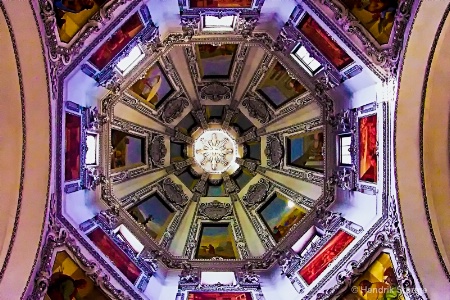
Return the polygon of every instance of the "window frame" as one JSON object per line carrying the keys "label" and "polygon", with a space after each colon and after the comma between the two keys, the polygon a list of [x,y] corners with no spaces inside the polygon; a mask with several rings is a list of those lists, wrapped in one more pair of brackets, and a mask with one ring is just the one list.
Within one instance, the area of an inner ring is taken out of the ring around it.
{"label": "window frame", "polygon": [[[353,138],[351,133],[346,133],[338,135],[338,158],[339,166],[351,166],[353,162],[352,161],[352,157],[350,149],[351,149],[353,141]],[[344,145],[343,144],[343,139],[346,139],[349,138],[350,142],[348,145]],[[344,150],[343,147],[347,147],[348,146],[348,156],[347,154],[343,155]],[[349,162],[343,162],[343,156],[348,157],[349,157]]]}
{"label": "window frame", "polygon": [[[223,16],[220,18],[218,16],[210,15],[204,15],[202,19],[202,30],[206,31],[215,32],[219,32],[224,31],[229,32],[233,31],[237,22],[237,16],[235,15],[231,15]],[[230,26],[220,25],[207,25],[207,18],[215,18],[219,19],[223,18],[229,18],[227,17],[232,17],[232,22]]]}
{"label": "window frame", "polygon": [[[133,47],[131,51],[125,56],[120,59],[114,68],[123,76],[127,75],[133,69],[145,58],[145,54],[141,47],[140,47],[138,43],[137,45]],[[136,58],[131,61],[126,68],[123,69],[119,67],[119,64],[129,57],[129,56],[135,49],[139,49],[140,53]]]}
{"label": "window frame", "polygon": [[[311,56],[310,52],[308,51],[304,45],[300,44],[298,46],[294,48],[294,50],[291,54],[291,55],[296,62],[312,77],[319,73],[323,68],[323,67],[322,63],[315,58]],[[306,63],[303,58],[296,54],[300,51],[301,47],[302,48],[308,53],[308,57],[309,57],[314,61],[318,63],[319,63],[319,67],[315,69],[310,68],[311,61],[310,63]]]}
{"label": "window frame", "polygon": [[[99,154],[99,137],[98,133],[89,132],[89,130],[86,134],[85,140],[86,142],[86,150],[85,165],[88,166],[96,166],[100,163],[98,162]],[[88,163],[88,154],[90,151],[89,152],[88,141],[88,137],[91,137],[89,136],[94,137],[95,143],[94,155],[95,155],[93,163]]]}

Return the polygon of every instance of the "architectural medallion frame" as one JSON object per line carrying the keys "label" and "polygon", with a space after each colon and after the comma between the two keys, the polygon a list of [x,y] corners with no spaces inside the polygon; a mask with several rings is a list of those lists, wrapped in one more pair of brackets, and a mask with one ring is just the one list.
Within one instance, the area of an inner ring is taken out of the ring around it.
{"label": "architectural medallion frame", "polygon": [[88,122],[86,114],[86,108],[83,107],[73,102],[69,101],[65,101],[65,114],[71,114],[80,118],[80,155],[79,161],[80,159],[80,178],[68,181],[64,180],[64,193],[72,193],[82,189],[86,188],[88,176],[87,175],[88,171],[86,167],[86,154],[87,150],[86,141],[86,129]]}
{"label": "architectural medallion frame", "polygon": [[[195,256],[199,246],[201,235],[200,237],[202,226],[205,225],[228,224],[231,226],[238,253],[236,253],[239,257],[233,260],[241,260],[249,257],[249,252],[246,240],[245,240],[239,220],[235,211],[231,203],[223,203],[216,200],[215,201],[198,203],[190,228],[187,241],[183,252],[185,257],[194,261],[209,261],[217,259],[196,259]],[[212,215],[205,213],[205,209],[210,207],[222,208],[225,211],[219,215],[214,214]],[[227,259],[219,259],[218,260],[231,261]]]}
{"label": "architectural medallion frame", "polygon": [[380,160],[380,156],[385,154],[380,152],[379,149],[383,149],[385,141],[379,138],[381,136],[385,136],[385,127],[381,125],[387,117],[387,106],[386,102],[380,103],[373,102],[353,110],[352,127],[354,132],[353,136],[351,152],[352,161],[355,168],[354,177],[355,189],[360,192],[373,195],[377,194],[380,188],[378,178],[376,183],[364,181],[359,179],[360,166],[359,157],[359,143],[360,139],[359,132],[359,120],[364,117],[375,115],[377,116],[377,140],[376,144],[377,164],[377,176],[379,179],[382,173],[378,171],[385,169],[385,160]]}
{"label": "architectural medallion frame", "polygon": [[[305,0],[304,4],[328,26],[344,43],[348,47],[381,79],[385,79],[388,75],[396,72],[404,39],[409,17],[413,12],[413,1],[401,0],[399,4],[396,12],[394,24],[389,41],[386,45],[380,45],[352,14],[339,0],[324,0],[319,3],[309,0]],[[361,46],[357,46],[351,41],[355,36]],[[293,22],[299,21],[294,17]],[[337,31],[336,27],[341,29]],[[329,20],[337,20],[334,22]]]}

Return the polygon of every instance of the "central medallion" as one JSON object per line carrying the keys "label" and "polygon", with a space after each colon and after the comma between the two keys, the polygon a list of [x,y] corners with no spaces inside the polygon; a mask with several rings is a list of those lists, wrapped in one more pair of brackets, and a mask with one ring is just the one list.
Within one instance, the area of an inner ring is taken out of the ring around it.
{"label": "central medallion", "polygon": [[194,157],[196,161],[204,171],[214,174],[220,174],[226,171],[235,161],[237,153],[237,148],[235,140],[225,131],[220,129],[216,129],[212,130],[206,130],[194,141]]}

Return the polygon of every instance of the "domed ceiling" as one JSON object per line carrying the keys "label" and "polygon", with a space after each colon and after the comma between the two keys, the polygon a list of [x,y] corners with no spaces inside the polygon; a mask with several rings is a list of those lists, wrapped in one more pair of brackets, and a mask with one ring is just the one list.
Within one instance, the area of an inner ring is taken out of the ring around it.
{"label": "domed ceiling", "polygon": [[[123,4],[95,3],[97,11],[86,25],[75,27],[75,17],[56,7],[42,5],[48,38],[52,41],[49,54],[55,79],[52,93],[58,98],[58,142],[65,147],[58,149],[58,193],[50,214],[51,237],[47,249],[72,252],[74,258],[92,257],[126,292],[111,287],[105,288],[111,296],[138,299],[152,295],[147,284],[162,271],[181,270],[179,289],[198,289],[200,271],[236,271],[240,288],[260,290],[259,276],[279,267],[297,293],[308,300],[316,294],[323,298],[341,297],[372,262],[379,263],[392,288],[402,288],[412,277],[401,246],[395,200],[386,196],[389,185],[386,172],[390,159],[387,114],[392,78],[405,28],[404,12],[387,5],[374,30],[365,20],[366,15],[353,5],[340,1],[288,3],[283,8],[275,1],[180,1],[145,2],[127,1]],[[340,8],[350,13],[338,25],[332,17]],[[87,251],[80,255],[78,243]]]}

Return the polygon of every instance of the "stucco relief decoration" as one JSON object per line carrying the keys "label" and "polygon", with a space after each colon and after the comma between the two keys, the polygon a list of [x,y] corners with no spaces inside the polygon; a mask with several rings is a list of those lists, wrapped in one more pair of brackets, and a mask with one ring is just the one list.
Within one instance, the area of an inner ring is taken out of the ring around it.
{"label": "stucco relief decoration", "polygon": [[280,166],[281,165],[284,154],[284,148],[280,140],[277,136],[271,135],[267,137],[267,142],[266,146],[265,153],[266,154],[268,159],[266,164],[270,167],[276,168]]}
{"label": "stucco relief decoration", "polygon": [[227,100],[231,98],[231,89],[227,86],[218,82],[214,82],[201,88],[200,93],[201,100],[209,100],[216,101]]}
{"label": "stucco relief decoration", "polygon": [[163,121],[167,123],[170,123],[180,116],[183,113],[184,109],[188,107],[189,105],[187,98],[183,97],[179,97],[169,101],[164,107],[163,111],[161,116]]}
{"label": "stucco relief decoration", "polygon": [[243,196],[242,200],[246,206],[253,206],[260,203],[264,201],[266,197],[270,187],[269,182],[263,179],[260,179],[257,183],[250,186],[248,191],[246,195]]}
{"label": "stucco relief decoration", "polygon": [[233,210],[231,204],[227,203],[222,203],[216,200],[214,200],[214,201],[206,203],[201,203],[199,206],[198,210],[198,214],[207,218],[214,221],[218,221],[228,216],[232,216]]}
{"label": "stucco relief decoration", "polygon": [[181,206],[185,206],[188,202],[188,198],[184,193],[181,186],[174,183],[170,178],[167,178],[163,181],[162,186],[163,188],[168,200],[177,205]]}
{"label": "stucco relief decoration", "polygon": [[167,153],[167,149],[164,143],[164,138],[162,135],[158,135],[153,138],[153,139],[149,148],[149,155],[153,164],[157,167],[164,167],[165,157]]}
{"label": "stucco relief decoration", "polygon": [[248,97],[243,100],[242,104],[248,111],[251,117],[255,118],[263,124],[268,122],[270,118],[270,115],[266,104],[262,101],[254,97]]}
{"label": "stucco relief decoration", "polygon": [[180,275],[178,276],[180,277],[179,284],[182,285],[189,285],[189,286],[193,285],[195,286],[199,284],[200,282],[199,270],[195,268],[192,267],[192,265],[186,262],[182,262],[182,270]]}

